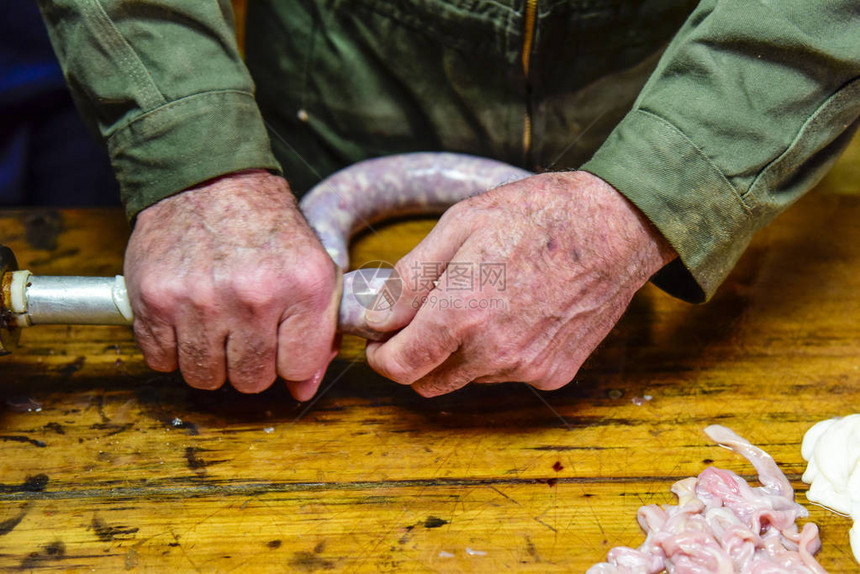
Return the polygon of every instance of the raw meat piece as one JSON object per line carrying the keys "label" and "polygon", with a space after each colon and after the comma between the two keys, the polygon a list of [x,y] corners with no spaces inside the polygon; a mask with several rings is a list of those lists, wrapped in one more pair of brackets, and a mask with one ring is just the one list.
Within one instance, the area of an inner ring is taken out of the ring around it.
{"label": "raw meat piece", "polygon": [[678,505],[647,505],[638,510],[638,522],[647,535],[645,542],[637,549],[618,547],[609,551],[606,562],[591,567],[586,574],[655,574],[666,571],[670,574],[730,574],[734,573],[767,574],[771,573],[816,574],[825,572],[812,555],[820,548],[817,525],[808,522],[799,532],[795,520],[809,516],[807,510],[795,501],[792,487],[771,456],[725,427],[713,425],[704,429],[710,438],[747,458],[756,469],[762,486],[753,488],[733,472],[708,466],[697,478],[689,478],[676,482],[671,489],[678,498]]}

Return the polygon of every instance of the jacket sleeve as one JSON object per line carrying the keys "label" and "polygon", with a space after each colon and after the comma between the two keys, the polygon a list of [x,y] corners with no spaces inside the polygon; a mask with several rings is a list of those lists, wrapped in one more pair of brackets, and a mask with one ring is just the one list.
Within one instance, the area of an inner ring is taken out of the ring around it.
{"label": "jacket sleeve", "polygon": [[703,0],[670,44],[633,107],[583,169],[609,182],[643,211],[681,255],[654,278],[655,283],[675,295],[695,302],[709,298],[733,267],[754,234],[820,180],[850,140],[860,117],[860,12],[856,0]]}
{"label": "jacket sleeve", "polygon": [[219,175],[249,168],[280,169],[270,150],[268,136],[253,94],[254,85],[241,59],[233,33],[230,0],[38,0],[52,42],[77,105],[85,120],[102,135],[111,158],[129,218],[160,200],[196,184]]}

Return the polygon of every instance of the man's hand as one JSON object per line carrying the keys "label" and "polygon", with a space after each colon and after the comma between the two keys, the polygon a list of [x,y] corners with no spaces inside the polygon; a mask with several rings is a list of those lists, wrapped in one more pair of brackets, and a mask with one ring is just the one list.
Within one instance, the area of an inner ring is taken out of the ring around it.
{"label": "man's hand", "polygon": [[523,381],[541,389],[556,389],[570,382],[584,361],[617,322],[637,290],[661,267],[677,256],[667,242],[633,205],[607,183],[586,172],[542,174],[500,187],[451,207],[425,239],[395,266],[403,281],[403,293],[391,310],[366,312],[372,326],[388,331],[401,330],[385,342],[367,344],[368,363],[378,372],[429,397],[451,392],[471,382]]}
{"label": "man's hand", "polygon": [[157,203],[140,213],[126,251],[125,273],[134,314],[134,333],[149,365],[158,372],[179,369],[190,386],[203,389],[218,389],[227,377],[235,388],[247,393],[263,391],[280,375],[298,400],[306,400],[314,394],[335,350],[334,340],[339,298],[337,272],[333,262],[301,215],[285,180],[258,169],[218,178]]}

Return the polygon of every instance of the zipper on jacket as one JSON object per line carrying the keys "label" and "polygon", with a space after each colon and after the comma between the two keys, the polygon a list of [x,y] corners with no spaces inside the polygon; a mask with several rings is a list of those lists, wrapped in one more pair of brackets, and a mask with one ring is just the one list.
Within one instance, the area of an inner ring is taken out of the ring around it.
{"label": "zipper on jacket", "polygon": [[525,109],[523,132],[523,144],[524,158],[528,163],[530,153],[532,132],[530,93],[529,80],[529,66],[536,21],[538,0],[526,0],[523,46],[522,47],[522,67],[526,82],[527,99]]}

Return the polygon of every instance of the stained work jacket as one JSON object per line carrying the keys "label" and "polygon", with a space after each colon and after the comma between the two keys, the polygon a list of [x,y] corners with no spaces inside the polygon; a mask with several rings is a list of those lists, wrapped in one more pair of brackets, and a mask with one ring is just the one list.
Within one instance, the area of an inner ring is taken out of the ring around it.
{"label": "stained work jacket", "polygon": [[107,142],[129,217],[161,199],[209,178],[247,168],[279,170],[299,193],[338,168],[369,157],[408,151],[449,150],[493,157],[534,170],[580,167],[606,180],[639,207],[676,249],[681,258],[657,275],[657,283],[689,301],[708,298],[731,269],[754,233],[818,181],[849,141],[860,116],[860,10],[854,0],[652,0],[253,0],[248,7],[246,67],[235,44],[229,0],[39,0],[53,43],[82,114]]}

